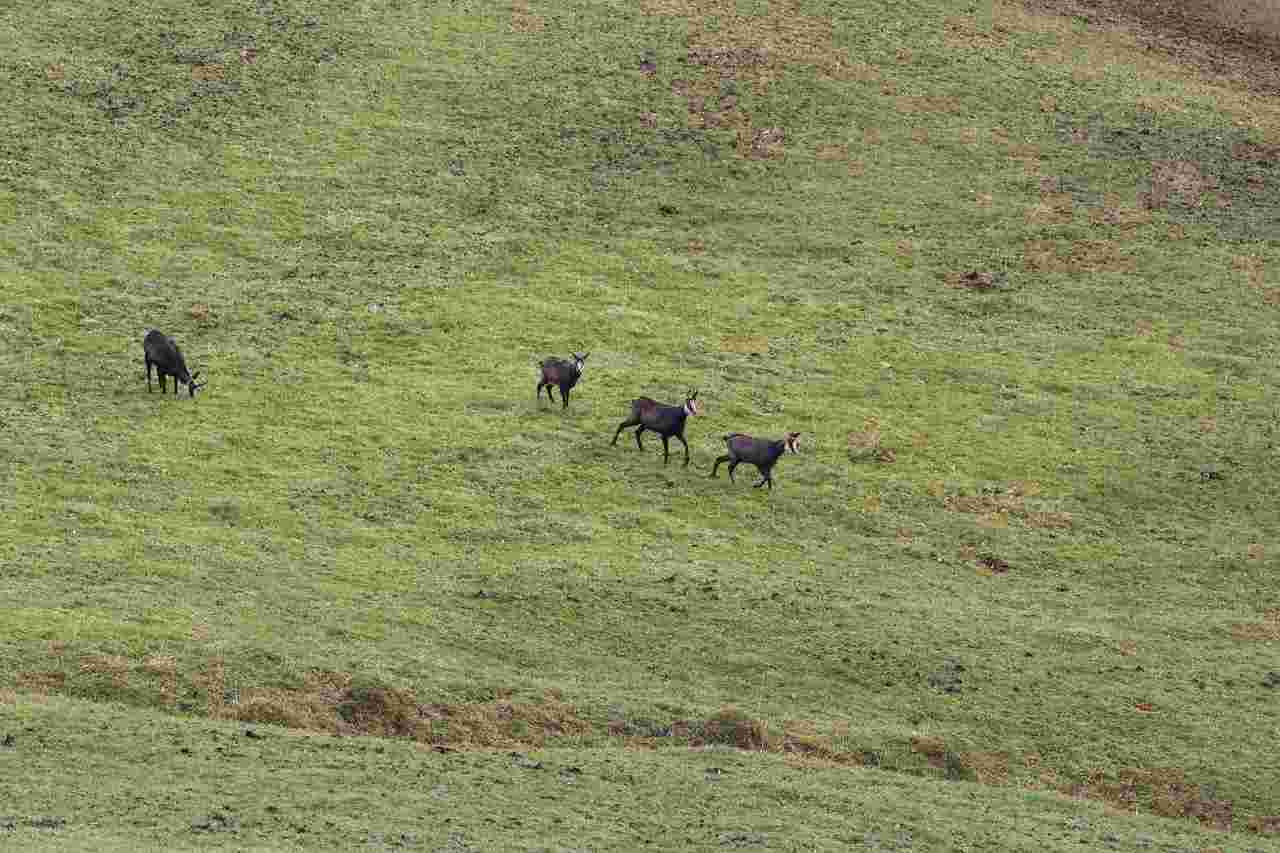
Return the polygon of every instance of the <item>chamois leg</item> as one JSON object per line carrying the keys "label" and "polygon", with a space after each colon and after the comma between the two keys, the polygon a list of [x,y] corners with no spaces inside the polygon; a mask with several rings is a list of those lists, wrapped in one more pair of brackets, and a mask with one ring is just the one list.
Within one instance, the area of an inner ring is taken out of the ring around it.
{"label": "chamois leg", "polygon": [[641,439],[641,435],[646,429],[644,425],[640,424],[634,435],[635,435],[636,442],[639,449],[643,451],[643,447]]}
{"label": "chamois leg", "polygon": [[166,393],[166,374],[160,371],[159,367],[157,365],[157,371],[156,371],[160,386],[162,394]]}
{"label": "chamois leg", "polygon": [[664,454],[664,465],[668,464],[669,456],[669,435],[662,435],[662,439]]}
{"label": "chamois leg", "polygon": [[563,409],[567,409],[569,398],[570,388],[565,385],[561,385],[560,388],[563,406],[562,407]]}
{"label": "chamois leg", "polygon": [[639,423],[639,421],[634,419],[629,418],[621,423],[618,427],[612,442],[611,441],[611,446],[615,445],[620,434],[624,429]]}
{"label": "chamois leg", "polygon": [[[713,478],[716,477],[719,465],[724,462],[731,462],[732,457],[729,453],[716,458],[712,471],[709,476]],[[732,465],[731,463],[729,468],[730,474],[732,477]]]}
{"label": "chamois leg", "polygon": [[174,395],[177,396],[179,391],[179,385],[180,385],[177,375],[173,375],[173,381]]}
{"label": "chamois leg", "polygon": [[676,433],[674,437],[680,440],[681,444],[684,446],[684,452],[685,456],[684,460],[683,467],[687,467],[690,462],[690,456],[689,447],[682,433]]}
{"label": "chamois leg", "polygon": [[543,382],[539,382],[537,386],[536,393],[536,399],[540,402],[541,395],[544,384]]}
{"label": "chamois leg", "polygon": [[146,376],[148,384],[148,388],[149,394],[151,391],[151,377],[152,363],[149,358],[145,358]]}
{"label": "chamois leg", "polygon": [[734,459],[729,462],[728,471],[731,482],[737,482],[734,478],[734,474],[736,467],[740,464],[741,460]]}

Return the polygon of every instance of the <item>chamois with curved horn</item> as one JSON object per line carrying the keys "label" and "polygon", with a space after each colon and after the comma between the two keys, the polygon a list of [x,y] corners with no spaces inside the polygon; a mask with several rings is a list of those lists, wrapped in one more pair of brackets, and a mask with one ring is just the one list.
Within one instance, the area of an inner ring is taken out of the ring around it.
{"label": "chamois with curved horn", "polygon": [[582,375],[585,361],[590,353],[579,354],[574,352],[571,360],[553,357],[543,360],[540,364],[540,371],[536,394],[539,400],[544,386],[547,390],[548,400],[553,403],[552,388],[559,387],[562,399],[562,408],[567,409],[570,391],[578,382]]}
{"label": "chamois with curved horn", "polygon": [[734,481],[734,469],[743,462],[755,465],[761,475],[761,480],[753,485],[758,488],[767,483],[770,490],[774,487],[771,472],[778,459],[786,453],[799,453],[799,432],[790,432],[782,439],[776,440],[755,438],[749,435],[738,433],[730,433],[723,436],[729,452],[717,458],[710,476],[714,478],[721,463],[728,462],[728,470],[731,481]]}
{"label": "chamois with curved horn", "polygon": [[703,414],[702,404],[696,400],[698,391],[691,389],[686,395],[685,403],[680,406],[663,405],[648,397],[637,398],[631,401],[631,414],[618,427],[610,446],[615,446],[621,431],[631,426],[638,426],[635,435],[637,446],[643,451],[641,436],[644,431],[648,430],[658,433],[662,438],[664,453],[664,466],[669,461],[669,439],[674,436],[683,444],[685,453],[684,466],[690,464],[689,447],[684,436],[685,423],[689,416]]}

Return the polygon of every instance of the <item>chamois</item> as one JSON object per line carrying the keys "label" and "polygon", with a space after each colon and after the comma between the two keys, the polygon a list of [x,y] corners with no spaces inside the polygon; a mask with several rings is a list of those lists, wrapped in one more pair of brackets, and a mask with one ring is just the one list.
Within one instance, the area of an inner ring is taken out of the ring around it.
{"label": "chamois", "polygon": [[631,414],[618,427],[610,446],[615,445],[622,430],[631,426],[639,425],[635,435],[637,446],[643,451],[641,435],[646,429],[658,433],[662,439],[664,451],[664,466],[669,462],[669,439],[673,436],[681,441],[684,446],[685,455],[684,466],[688,466],[690,460],[688,444],[683,435],[687,416],[702,414],[702,404],[696,400],[697,390],[689,390],[683,406],[667,406],[646,397],[631,400]]}
{"label": "chamois", "polygon": [[761,475],[761,480],[753,486],[759,488],[767,483],[771,491],[773,487],[772,469],[780,457],[785,453],[797,453],[799,449],[799,437],[801,433],[789,432],[784,439],[774,440],[753,438],[749,435],[738,433],[730,433],[723,436],[729,452],[717,458],[710,476],[714,478],[721,463],[728,462],[728,470],[731,481],[734,481],[734,468],[744,462],[755,465]]}
{"label": "chamois", "polygon": [[179,382],[187,384],[190,396],[194,397],[196,391],[208,383],[196,383],[199,372],[190,375],[182,353],[174,339],[154,329],[148,331],[143,340],[144,354],[149,393],[151,389],[151,369],[155,366],[162,393],[166,393],[166,376],[172,376],[175,396],[178,392]]}
{"label": "chamois", "polygon": [[574,352],[571,360],[556,358],[547,358],[541,362],[536,396],[540,399],[542,389],[546,386],[549,402],[553,403],[552,386],[558,386],[561,392],[563,408],[567,409],[570,391],[581,378],[585,361],[590,353],[580,354]]}

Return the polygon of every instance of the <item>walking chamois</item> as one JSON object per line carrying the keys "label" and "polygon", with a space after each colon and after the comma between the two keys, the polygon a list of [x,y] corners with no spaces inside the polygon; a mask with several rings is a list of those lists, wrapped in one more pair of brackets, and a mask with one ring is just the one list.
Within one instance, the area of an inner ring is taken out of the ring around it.
{"label": "walking chamois", "polygon": [[174,395],[178,393],[179,382],[187,384],[190,396],[194,397],[197,390],[208,383],[196,383],[199,373],[189,373],[182,353],[174,339],[156,330],[152,329],[147,332],[143,340],[144,354],[149,393],[151,389],[151,369],[155,367],[162,393],[166,393],[166,376],[173,376]]}
{"label": "walking chamois", "polygon": [[728,470],[731,481],[734,481],[734,468],[744,462],[755,465],[761,475],[761,480],[753,486],[759,488],[767,483],[771,491],[773,487],[772,469],[780,457],[786,453],[799,453],[799,432],[789,432],[784,439],[774,440],[753,438],[749,435],[738,433],[727,434],[723,437],[729,452],[717,458],[710,476],[714,478],[721,463],[728,462]]}
{"label": "walking chamois", "polygon": [[697,390],[689,390],[683,406],[667,406],[646,397],[631,400],[631,414],[619,426],[611,443],[613,447],[623,429],[638,425],[635,435],[637,446],[643,451],[641,435],[646,429],[658,433],[662,438],[664,453],[664,466],[669,462],[669,439],[674,436],[684,445],[685,458],[684,466],[688,466],[690,459],[688,445],[683,433],[687,417],[702,414],[702,404],[696,400]]}
{"label": "walking chamois", "polygon": [[549,402],[553,403],[552,386],[558,386],[561,393],[563,409],[567,409],[570,391],[581,378],[585,361],[590,353],[580,354],[574,352],[571,361],[554,357],[545,359],[541,363],[536,395],[540,401],[542,389],[546,386]]}

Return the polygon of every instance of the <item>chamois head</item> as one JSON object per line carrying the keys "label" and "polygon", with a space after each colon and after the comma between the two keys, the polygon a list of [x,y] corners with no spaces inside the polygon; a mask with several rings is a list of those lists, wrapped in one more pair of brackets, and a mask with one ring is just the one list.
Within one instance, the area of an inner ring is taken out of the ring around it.
{"label": "chamois head", "polygon": [[203,382],[197,382],[200,372],[198,371],[190,375],[190,380],[188,384],[189,394],[190,397],[194,398],[197,390],[207,385],[207,381]]}
{"label": "chamois head", "polygon": [[690,389],[686,395],[686,400],[684,404],[684,409],[688,415],[693,416],[702,414],[704,410],[702,404],[696,400],[698,392],[696,389]]}
{"label": "chamois head", "polygon": [[801,433],[797,432],[790,432],[786,434],[785,443],[785,452],[795,453],[799,453],[800,437]]}
{"label": "chamois head", "polygon": [[589,353],[580,354],[576,352],[572,353],[573,359],[573,364],[578,373],[581,374],[584,368],[585,361],[589,355]]}

